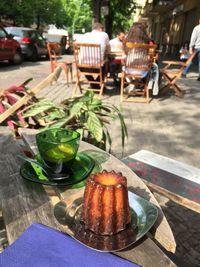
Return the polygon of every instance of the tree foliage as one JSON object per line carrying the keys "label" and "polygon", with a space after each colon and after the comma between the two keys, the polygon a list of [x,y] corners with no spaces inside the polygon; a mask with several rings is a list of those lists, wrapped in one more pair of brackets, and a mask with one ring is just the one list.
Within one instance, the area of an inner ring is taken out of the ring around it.
{"label": "tree foliage", "polygon": [[[69,31],[82,33],[83,29],[86,31],[91,31],[92,22],[100,18],[101,22],[105,23],[106,29],[111,38],[112,33],[122,29],[124,30],[128,30],[133,21],[133,12],[136,6],[135,0],[112,0],[108,1],[102,0],[36,0],[8,0],[0,0],[0,19],[8,19],[14,22],[15,25],[20,26],[30,26],[35,23],[38,29],[47,24],[55,24],[59,27],[67,27]],[[106,4],[108,5],[109,11],[108,15],[101,14],[101,6]]]}
{"label": "tree foliage", "polygon": [[63,0],[64,3],[65,1],[65,10],[66,12],[65,25],[67,25],[70,32],[74,32],[81,33],[83,28],[86,32],[91,30],[92,20],[91,1],[89,0],[72,0],[74,1],[68,0]]}
{"label": "tree foliage", "polygon": [[63,0],[45,0],[47,1],[39,0],[9,0],[9,5],[7,0],[0,0],[0,19],[8,19],[12,21],[15,25],[22,26],[29,26],[36,23],[38,29],[42,24],[56,24],[61,26],[66,15],[63,5]]}
{"label": "tree foliage", "polygon": [[107,31],[110,37],[114,34],[114,35],[120,30],[126,31],[129,30],[129,29],[132,24],[134,20],[134,16],[133,15],[136,8],[136,4],[135,0],[110,0],[109,3],[109,12],[108,17],[107,15],[105,19],[105,23],[107,26]]}

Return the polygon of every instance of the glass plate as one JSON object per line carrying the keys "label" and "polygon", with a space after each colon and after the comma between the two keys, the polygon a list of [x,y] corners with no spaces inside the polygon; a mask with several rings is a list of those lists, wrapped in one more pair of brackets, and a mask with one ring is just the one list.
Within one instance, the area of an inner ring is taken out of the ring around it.
{"label": "glass plate", "polygon": [[110,252],[121,250],[133,244],[134,243],[147,233],[154,224],[157,218],[158,214],[157,207],[143,198],[129,191],[128,194],[129,199],[129,203],[131,210],[131,222],[126,228],[126,229],[116,234],[108,236],[97,235],[91,231],[84,228],[84,224],[80,222],[81,212],[83,200],[83,195],[73,201],[68,203],[68,200],[63,200],[56,204],[54,211],[54,215],[61,225],[66,225],[72,237],[87,246],[91,248],[99,251]]}
{"label": "glass plate", "polygon": [[86,153],[80,152],[82,153],[78,153],[72,165],[71,169],[71,173],[70,177],[60,180],[54,180],[48,179],[47,175],[46,174],[42,172],[42,180],[39,176],[35,171],[31,164],[32,163],[26,162],[22,165],[20,169],[20,173],[23,178],[33,182],[39,183],[47,185],[60,186],[66,186],[76,184],[80,182],[85,179],[89,175],[92,170],[94,166],[94,162],[90,156],[89,157]]}

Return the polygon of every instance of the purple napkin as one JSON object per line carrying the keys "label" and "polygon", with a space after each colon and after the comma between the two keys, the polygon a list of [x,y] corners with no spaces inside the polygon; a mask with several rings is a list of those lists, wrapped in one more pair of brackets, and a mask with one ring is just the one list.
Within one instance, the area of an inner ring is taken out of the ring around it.
{"label": "purple napkin", "polygon": [[110,253],[99,252],[91,249],[83,245],[71,237],[44,225],[35,223],[30,226],[15,242],[4,250],[0,255],[0,267],[95,267],[139,267],[137,265]]}

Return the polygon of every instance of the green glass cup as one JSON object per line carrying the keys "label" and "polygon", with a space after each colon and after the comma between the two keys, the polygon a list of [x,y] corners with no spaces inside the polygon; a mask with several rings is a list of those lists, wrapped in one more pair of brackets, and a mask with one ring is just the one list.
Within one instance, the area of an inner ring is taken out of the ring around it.
{"label": "green glass cup", "polygon": [[36,134],[36,141],[39,152],[41,159],[44,164],[44,167],[47,173],[49,173],[51,178],[59,178],[63,176],[60,174],[65,174],[70,173],[70,167],[76,157],[80,142],[80,135],[78,132],[67,129],[57,128],[52,128],[47,130],[46,130]]}

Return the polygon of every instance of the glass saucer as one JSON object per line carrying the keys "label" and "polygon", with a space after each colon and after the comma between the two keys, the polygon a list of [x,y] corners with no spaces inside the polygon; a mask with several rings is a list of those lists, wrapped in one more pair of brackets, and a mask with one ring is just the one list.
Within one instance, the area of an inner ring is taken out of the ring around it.
{"label": "glass saucer", "polygon": [[49,179],[49,177],[43,172],[41,168],[37,167],[38,170],[39,168],[39,172],[35,170],[31,163],[30,162],[26,162],[21,166],[20,171],[21,176],[25,179],[30,181],[47,185],[58,186],[64,186],[73,185],[78,183],[84,180],[89,175],[92,170],[94,166],[94,162],[92,158],[85,153],[81,152],[79,153],[78,153],[75,159],[72,164],[70,176],[65,179]]}
{"label": "glass saucer", "polygon": [[78,241],[87,246],[95,250],[106,252],[112,252],[121,250],[133,244],[143,236],[147,233],[157,220],[158,212],[157,207],[148,201],[141,197],[129,191],[128,193],[129,203],[131,210],[131,223],[122,231],[116,234],[112,235],[98,235],[91,231],[85,229],[84,224],[80,220],[83,200],[83,196],[78,197],[72,202],[67,199],[63,200],[56,204],[54,210],[54,214],[59,223],[67,227],[65,231]]}

